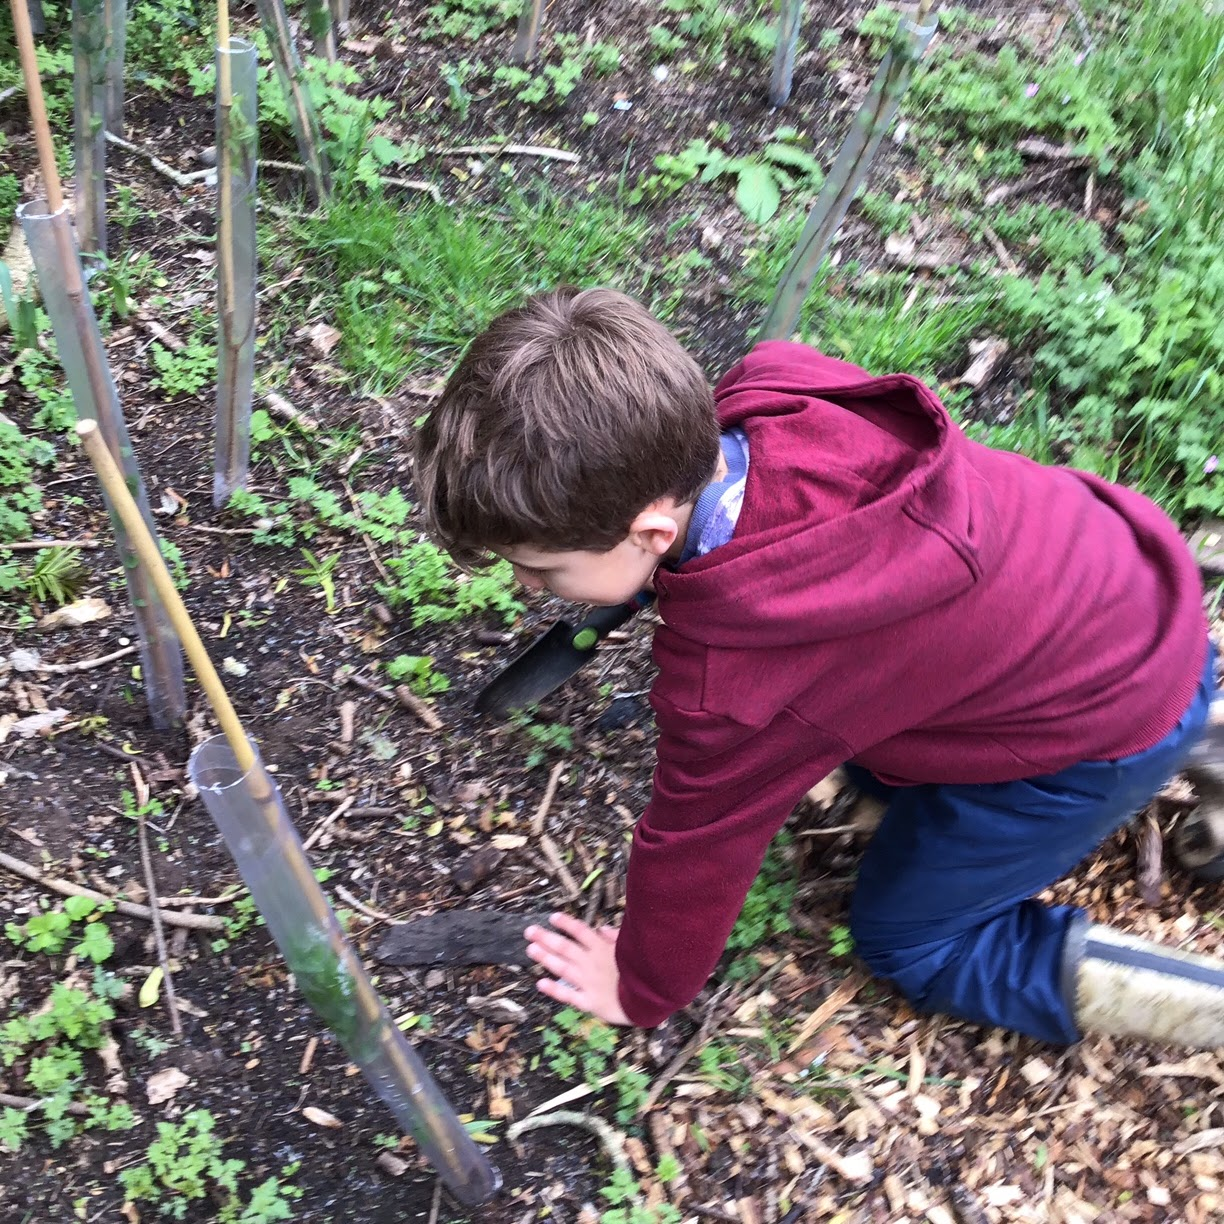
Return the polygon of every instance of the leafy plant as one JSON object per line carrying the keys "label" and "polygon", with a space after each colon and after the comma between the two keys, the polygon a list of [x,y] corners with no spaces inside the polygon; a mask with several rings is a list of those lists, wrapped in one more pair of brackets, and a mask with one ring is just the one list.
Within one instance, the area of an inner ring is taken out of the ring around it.
{"label": "leafy plant", "polygon": [[789,914],[796,890],[796,877],[785,853],[789,845],[789,837],[783,833],[778,836],[767,852],[760,872],[750,889],[740,914],[727,941],[727,950],[733,953],[750,953],[775,936],[792,930]]}
{"label": "leafy plant", "polygon": [[518,15],[522,0],[440,0],[427,9],[427,19],[422,33],[425,38],[460,39],[474,41],[505,25]]}
{"label": "leafy plant", "polygon": [[[109,1002],[123,990],[120,981],[96,968],[91,989],[68,982],[56,982],[44,1004],[30,1013],[13,1015],[0,1028],[0,1061],[5,1067],[24,1066],[24,1087],[39,1098],[37,1109],[25,1112],[19,1120],[7,1112],[0,1116],[0,1141],[15,1151],[27,1135],[32,1121],[37,1118],[53,1148],[61,1147],[84,1129],[127,1130],[137,1123],[126,1102],[112,1102],[90,1091],[81,1092],[86,1074],[82,1052],[100,1048],[107,1039],[107,1028],[115,1013]],[[84,1113],[73,1114],[72,1105],[82,1105]]]}
{"label": "leafy plant", "polygon": [[544,724],[535,722],[531,712],[519,710],[512,713],[510,722],[523,733],[531,746],[524,766],[530,771],[544,762],[552,751],[572,752],[573,748],[573,730],[563,725],[552,723]]}
{"label": "leafy plant", "polygon": [[815,192],[823,181],[823,170],[814,156],[794,143],[777,139],[768,143],[757,156],[733,156],[703,140],[695,139],[679,154],[660,154],[655,159],[656,174],[644,176],[630,196],[631,200],[665,198],[691,182],[709,183],[727,176],[735,181],[735,201],[746,217],[759,224],[769,221],[779,209],[784,191],[802,189]]}
{"label": "leafy plant", "polygon": [[293,572],[302,578],[303,586],[321,588],[325,598],[325,607],[327,615],[333,615],[336,610],[335,572],[342,555],[338,552],[324,558],[318,558],[311,550],[302,549],[302,555],[307,564]]}
{"label": "leafy plant", "polygon": [[649,1206],[642,1202],[641,1188],[631,1170],[625,1167],[618,1167],[607,1184],[598,1191],[612,1209],[600,1213],[601,1224],[679,1224],[683,1216],[679,1209],[666,1203],[655,1206]]}
{"label": "leafy plant", "polygon": [[434,670],[432,656],[400,655],[386,663],[387,675],[396,682],[406,680],[410,690],[418,696],[426,697],[447,691],[450,687],[450,681],[446,676]]}
{"label": "leafy plant", "polygon": [[830,953],[833,957],[842,958],[851,955],[854,949],[854,939],[848,926],[837,924],[829,928],[829,941]]}
{"label": "leafy plant", "polygon": [[213,382],[216,376],[216,346],[196,337],[179,349],[172,350],[157,342],[151,346],[150,355],[156,373],[152,381],[166,396],[194,395]]}
{"label": "leafy plant", "polygon": [[413,626],[429,623],[449,623],[486,610],[498,612],[508,624],[523,608],[513,594],[515,584],[510,566],[503,561],[477,574],[465,574],[458,570],[445,554],[429,541],[421,541],[412,545],[403,553],[388,560],[385,565],[394,578],[394,584],[379,583],[376,589],[392,608],[410,606]]}
{"label": "leafy plant", "polygon": [[47,547],[37,552],[25,581],[26,589],[32,598],[40,603],[49,603],[59,606],[69,603],[77,597],[89,574],[82,564],[79,550],[72,547]]}
{"label": "leafy plant", "polygon": [[120,1171],[120,1182],[130,1201],[158,1204],[162,1212],[177,1220],[184,1219],[192,1202],[211,1197],[220,1205],[212,1218],[219,1224],[268,1224],[295,1218],[293,1203],[302,1192],[284,1179],[292,1177],[298,1166],[293,1163],[255,1188],[244,1206],[237,1182],[246,1167],[244,1160],[224,1157],[222,1140],[217,1136],[215,1119],[208,1110],[198,1109],[188,1112],[180,1123],[160,1122],[157,1127],[158,1135],[145,1152],[145,1163]]}
{"label": "leafy plant", "polygon": [[114,909],[112,903],[102,903],[88,897],[70,896],[65,899],[60,909],[45,909],[22,924],[10,922],[5,925],[5,934],[16,946],[57,956],[74,935],[78,941],[70,950],[73,954],[99,964],[110,958],[115,945],[101,916]]}
{"label": "leafy plant", "polygon": [[36,478],[36,468],[50,464],[55,452],[46,442],[29,437],[0,413],[0,542],[29,538],[31,516],[41,509],[42,501]]}

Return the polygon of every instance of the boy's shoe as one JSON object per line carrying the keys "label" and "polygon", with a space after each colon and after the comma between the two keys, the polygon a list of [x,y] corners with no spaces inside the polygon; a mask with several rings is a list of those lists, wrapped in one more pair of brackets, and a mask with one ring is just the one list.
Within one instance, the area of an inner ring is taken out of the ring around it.
{"label": "boy's shoe", "polygon": [[1224,1048],[1224,960],[1182,952],[1124,934],[1090,922],[1080,915],[1069,929],[1063,953],[1063,987],[1079,1032],[1134,1036],[1158,1042],[1203,1049]]}
{"label": "boy's shoe", "polygon": [[1200,805],[1190,812],[1179,825],[1174,835],[1173,846],[1176,857],[1184,868],[1197,877],[1210,880],[1224,879],[1224,726],[1216,724],[1208,727],[1182,772],[1194,787],[1200,799]]}

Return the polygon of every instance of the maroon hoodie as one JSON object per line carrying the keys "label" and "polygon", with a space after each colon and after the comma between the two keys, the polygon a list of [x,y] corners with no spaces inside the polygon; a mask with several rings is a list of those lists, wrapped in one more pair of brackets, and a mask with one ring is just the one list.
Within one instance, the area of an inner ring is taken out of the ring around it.
{"label": "maroon hoodie", "polygon": [[929,389],[905,374],[876,378],[800,344],[760,343],[715,389],[720,423],[745,429],[751,453],[743,507],[733,540],[657,580],[661,624],[653,642],[659,674],[650,696],[660,730],[652,797],[634,835],[624,918],[617,944],[621,1003],[633,1024],[652,1026],[694,998],[715,966],[770,841],[808,787],[850,759],[891,783],[991,783],[1051,773],[1081,761],[1118,758],[1151,747],[1172,730],[1191,701],[1206,660],[1207,634],[1197,567],[1170,520],[1146,498],[1081,472],[1049,467],[969,441]]}

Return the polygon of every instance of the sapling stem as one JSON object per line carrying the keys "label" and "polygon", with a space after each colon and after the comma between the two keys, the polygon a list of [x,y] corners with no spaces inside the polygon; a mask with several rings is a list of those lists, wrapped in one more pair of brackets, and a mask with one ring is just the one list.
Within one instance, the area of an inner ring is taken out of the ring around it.
{"label": "sapling stem", "polygon": [[215,506],[224,505],[236,489],[245,487],[249,463],[250,415],[253,395],[256,292],[257,58],[254,46],[242,39],[232,38],[217,47],[217,82],[216,146],[218,150],[218,278],[217,282],[218,358],[213,496]]}
{"label": "sapling stem", "polygon": [[108,91],[106,6],[103,0],[73,0],[72,11],[75,182],[76,224],[80,249],[87,253],[106,254],[106,143],[105,139]]}
{"label": "sapling stem", "polygon": [[317,114],[305,87],[302,65],[292,34],[283,0],[256,0],[256,4],[286,101],[290,119],[306,176],[309,195],[316,204],[330,196],[331,180]]}
{"label": "sapling stem", "polygon": [[777,35],[769,95],[770,106],[781,107],[789,100],[792,88],[794,66],[804,10],[804,0],[780,0]]}
{"label": "sapling stem", "polygon": [[851,201],[863,181],[885,132],[892,122],[917,63],[936,30],[937,17],[933,0],[923,0],[914,19],[902,18],[890,50],[882,62],[812,210],[758,334],[759,339],[788,338],[798,327],[801,310],[830,245]]}
{"label": "sapling stem", "polygon": [[523,7],[521,11],[516,37],[511,54],[511,61],[516,64],[525,64],[535,57],[544,8],[544,0],[523,0]]}
{"label": "sapling stem", "polygon": [[124,134],[124,77],[127,13],[127,0],[104,0],[104,20],[107,36],[105,103],[105,130],[112,135],[122,138]]}
{"label": "sapling stem", "polygon": [[337,46],[332,13],[329,0],[305,0],[306,23],[310,33],[315,55],[332,63],[337,62]]}

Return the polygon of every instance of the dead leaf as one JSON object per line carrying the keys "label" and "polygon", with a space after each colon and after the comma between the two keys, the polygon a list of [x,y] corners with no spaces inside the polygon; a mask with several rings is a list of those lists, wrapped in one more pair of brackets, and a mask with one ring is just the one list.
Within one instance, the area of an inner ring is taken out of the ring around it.
{"label": "dead leaf", "polygon": [[13,669],[18,672],[30,672],[37,671],[41,665],[41,659],[38,651],[26,648],[15,648],[8,656],[8,661]]}
{"label": "dead leaf", "polygon": [[120,1212],[130,1224],[140,1224],[141,1219],[138,1210],[133,1202],[129,1200],[124,1202],[120,1209]]}
{"label": "dead leaf", "polygon": [[335,1129],[342,1128],[343,1123],[332,1114],[322,1109],[312,1106],[306,1106],[301,1112],[305,1118],[321,1128]]}
{"label": "dead leaf", "polygon": [[401,1177],[409,1168],[408,1163],[394,1153],[383,1151],[377,1157],[375,1163],[384,1172],[393,1177]]}
{"label": "dead leaf", "polygon": [[107,618],[111,615],[111,608],[102,598],[88,597],[73,602],[43,616],[37,623],[37,628],[43,631],[77,627]]}
{"label": "dead leaf", "polygon": [[[30,715],[11,724],[9,730],[15,732],[19,738],[29,739],[37,735],[44,735],[69,717],[69,711],[62,709],[55,709]],[[7,737],[0,734],[0,743]]]}
{"label": "dead leaf", "polygon": [[989,337],[982,340],[969,342],[969,351],[973,359],[962,375],[956,381],[973,389],[978,389],[990,382],[997,372],[1010,347],[1006,340],[996,337]]}
{"label": "dead leaf", "polygon": [[494,836],[491,840],[491,845],[495,850],[504,851],[521,848],[527,844],[528,838],[524,835],[500,834]]}
{"label": "dead leaf", "polygon": [[177,1067],[169,1066],[153,1074],[146,1083],[146,1094],[150,1105],[158,1105],[173,1099],[180,1089],[190,1082],[189,1077]]}
{"label": "dead leaf", "polygon": [[1187,1155],[1201,1150],[1219,1147],[1224,1145],[1224,1127],[1207,1128],[1190,1136],[1176,1144],[1172,1150],[1175,1155]]}
{"label": "dead leaf", "polygon": [[223,661],[223,670],[228,674],[237,677],[243,677],[247,675],[249,671],[249,665],[240,662],[231,656],[227,656]]}
{"label": "dead leaf", "polygon": [[304,334],[308,337],[312,348],[321,356],[325,357],[329,355],[342,338],[342,333],[337,329],[323,322],[319,322],[304,330]]}

